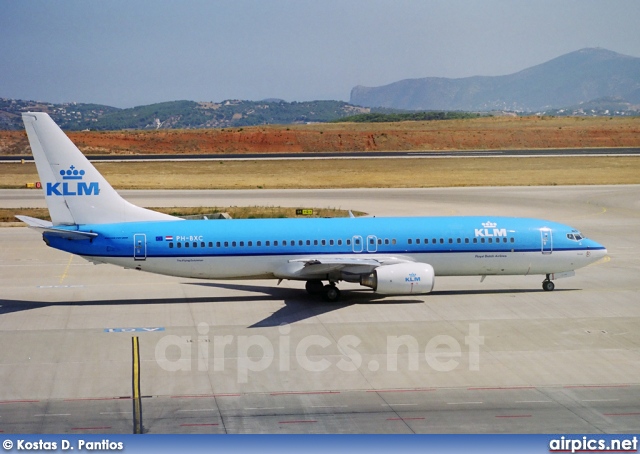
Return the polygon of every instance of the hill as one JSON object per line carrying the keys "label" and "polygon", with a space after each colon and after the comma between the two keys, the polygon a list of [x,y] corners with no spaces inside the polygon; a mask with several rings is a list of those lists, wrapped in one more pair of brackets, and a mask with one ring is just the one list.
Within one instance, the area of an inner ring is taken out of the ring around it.
{"label": "hill", "polygon": [[622,55],[608,50],[589,48],[570,53],[511,75],[499,76],[478,76],[456,79],[431,77],[404,80],[380,87],[369,87],[357,86],[352,89],[350,103],[354,105],[412,110],[448,110],[481,111],[503,110],[531,112],[553,109],[560,109],[597,99],[616,97],[634,104],[640,102],[640,58]]}
{"label": "hill", "polygon": [[56,104],[32,101],[25,101],[0,98],[0,129],[11,130],[22,130],[21,112],[32,110],[48,112],[51,116],[64,130],[177,129],[185,129],[235,127],[275,124],[296,124],[312,122],[325,122],[357,114],[368,113],[370,109],[352,106],[344,102],[336,101],[287,102],[280,100],[251,101],[229,100],[218,103],[209,102],[175,101],[123,109],[93,104],[70,103]]}

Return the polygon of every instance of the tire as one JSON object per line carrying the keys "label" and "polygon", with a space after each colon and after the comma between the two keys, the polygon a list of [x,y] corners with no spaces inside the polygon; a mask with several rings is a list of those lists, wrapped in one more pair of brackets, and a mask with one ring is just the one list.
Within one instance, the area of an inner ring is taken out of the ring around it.
{"label": "tire", "polygon": [[340,298],[340,292],[338,288],[333,285],[328,285],[324,286],[324,291],[323,296],[326,302],[337,302]]}
{"label": "tire", "polygon": [[324,288],[321,280],[307,280],[305,286],[306,290],[310,295],[314,295],[323,293],[324,292]]}
{"label": "tire", "polygon": [[549,280],[545,280],[542,284],[542,287],[544,291],[553,291],[555,287],[555,286],[553,282]]}

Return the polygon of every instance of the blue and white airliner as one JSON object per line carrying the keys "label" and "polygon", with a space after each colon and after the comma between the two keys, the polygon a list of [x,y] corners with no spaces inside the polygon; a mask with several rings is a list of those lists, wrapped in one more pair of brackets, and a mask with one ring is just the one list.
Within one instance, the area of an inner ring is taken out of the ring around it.
{"label": "blue and white airliner", "polygon": [[553,279],[572,276],[576,270],[600,259],[607,254],[606,248],[569,226],[544,220],[508,217],[378,217],[314,219],[186,220],[136,206],[123,199],[118,194],[46,113],[23,113],[23,119],[51,217],[51,222],[24,216],[16,216],[41,233],[48,246],[75,254],[97,264],[107,263],[138,270],[188,278],[217,279],[284,279],[305,281],[309,294],[321,294],[327,301],[337,301],[341,296],[336,284],[341,281],[358,283],[382,295],[426,294],[432,291],[436,276],[531,275],[545,276],[542,286],[546,292],[554,289]]}

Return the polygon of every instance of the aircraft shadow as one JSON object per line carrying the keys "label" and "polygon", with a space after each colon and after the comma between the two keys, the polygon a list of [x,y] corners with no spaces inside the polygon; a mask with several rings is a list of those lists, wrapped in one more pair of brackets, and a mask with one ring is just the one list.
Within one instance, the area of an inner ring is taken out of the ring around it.
{"label": "aircraft shadow", "polygon": [[[227,302],[247,302],[283,300],[285,305],[266,318],[249,326],[250,328],[278,326],[282,324],[290,324],[357,304],[383,304],[388,305],[421,304],[425,301],[421,298],[388,299],[383,295],[378,295],[366,290],[343,290],[341,301],[336,303],[328,303],[317,295],[309,295],[303,290],[272,286],[263,286],[229,283],[206,283],[190,282],[185,284],[249,292],[253,294],[245,296],[223,296],[157,298],[105,299],[75,302],[48,302],[21,300],[0,299],[0,315],[54,306],[77,306],[81,307],[105,305],[130,305],[175,304],[186,303],[197,304]],[[542,289],[488,289],[486,290],[446,290],[434,291],[429,295],[440,296],[479,295],[536,293],[544,292]],[[557,289],[553,292],[575,291],[579,289]]]}
{"label": "aircraft shadow", "polygon": [[[356,304],[380,304],[384,297],[383,295],[376,295],[364,290],[343,291],[341,301],[334,303],[325,302],[320,295],[309,295],[303,290],[294,289],[271,286],[260,286],[241,284],[217,283],[188,283],[194,285],[242,291],[268,293],[267,299],[271,300],[275,298],[284,300],[284,306],[268,317],[250,326],[250,328],[261,327],[270,327],[293,323],[334,311]],[[410,300],[394,300],[386,301],[382,304],[420,304],[423,300],[414,299]],[[256,299],[252,296],[251,301]]]}

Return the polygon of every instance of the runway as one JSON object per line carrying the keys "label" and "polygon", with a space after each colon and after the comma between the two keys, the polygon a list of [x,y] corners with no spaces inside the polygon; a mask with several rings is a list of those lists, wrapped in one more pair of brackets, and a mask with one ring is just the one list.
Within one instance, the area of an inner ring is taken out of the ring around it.
{"label": "runway", "polygon": [[[355,285],[340,284],[344,299],[332,306],[305,294],[302,283],[262,281],[215,282],[161,277],[104,265],[97,266],[45,246],[38,234],[23,227],[0,229],[0,378],[0,431],[7,433],[130,433],[132,427],[131,336],[140,336],[143,425],[148,433],[445,433],[458,432],[628,433],[640,431],[640,279],[638,228],[640,224],[640,186],[593,186],[582,187],[287,191],[121,191],[130,202],[147,206],[189,206],[266,205],[354,209],[378,216],[444,215],[531,216],[570,224],[608,248],[610,258],[578,271],[576,277],[556,281],[555,292],[542,292],[540,276],[469,278],[438,278],[432,295],[381,298]],[[0,191],[0,207],[45,206],[37,190]]]}
{"label": "runway", "polygon": [[[239,160],[288,160],[311,159],[376,159],[399,158],[454,158],[535,157],[572,156],[576,157],[589,156],[640,156],[640,148],[622,147],[615,148],[581,148],[537,149],[492,150],[436,151],[431,150],[417,151],[372,151],[350,152],[314,152],[282,153],[266,153],[182,154],[116,155],[87,155],[91,162],[174,161],[212,160],[216,161]],[[0,156],[0,162],[10,162],[33,161],[33,156]]]}

